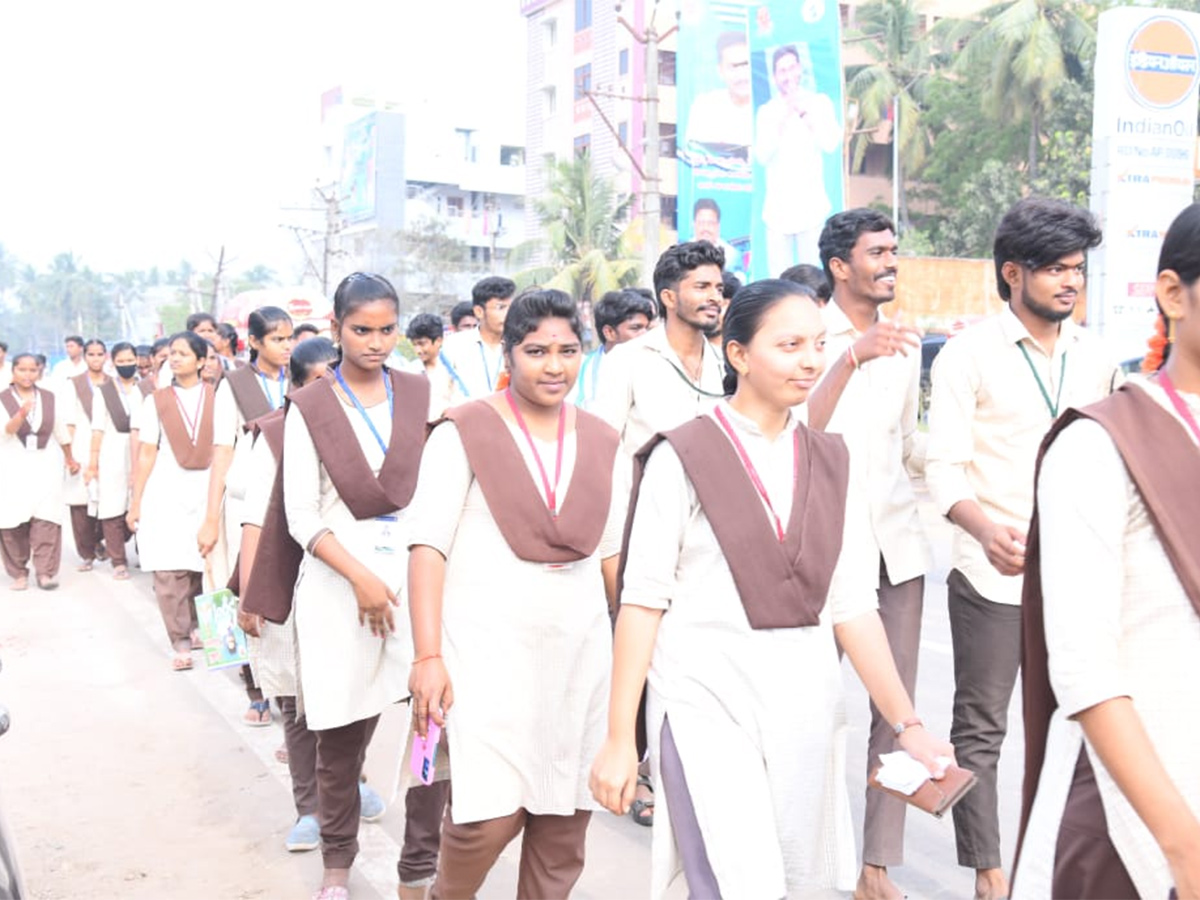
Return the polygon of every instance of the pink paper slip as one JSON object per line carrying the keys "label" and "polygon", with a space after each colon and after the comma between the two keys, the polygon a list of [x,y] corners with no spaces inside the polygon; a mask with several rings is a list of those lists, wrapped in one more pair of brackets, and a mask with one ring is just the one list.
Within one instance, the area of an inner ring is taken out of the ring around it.
{"label": "pink paper slip", "polygon": [[424,739],[418,733],[414,733],[411,759],[410,764],[413,775],[424,785],[430,785],[434,782],[437,751],[441,733],[441,727],[430,717],[427,721],[427,733]]}

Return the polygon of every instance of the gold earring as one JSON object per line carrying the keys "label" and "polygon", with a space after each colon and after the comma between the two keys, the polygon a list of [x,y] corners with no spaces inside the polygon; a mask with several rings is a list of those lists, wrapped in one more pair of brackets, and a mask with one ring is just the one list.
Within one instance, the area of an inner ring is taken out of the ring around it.
{"label": "gold earring", "polygon": [[1175,341],[1175,319],[1171,318],[1167,318],[1167,343],[1172,346]]}

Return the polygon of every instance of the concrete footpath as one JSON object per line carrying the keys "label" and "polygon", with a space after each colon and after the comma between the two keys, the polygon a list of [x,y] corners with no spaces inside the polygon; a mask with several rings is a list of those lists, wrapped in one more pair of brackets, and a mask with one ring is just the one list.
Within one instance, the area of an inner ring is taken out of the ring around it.
{"label": "concrete footpath", "polygon": [[[124,583],[112,581],[106,564],[89,573],[74,573],[74,555],[67,550],[59,591],[12,593],[0,585],[0,701],[12,711],[13,729],[0,740],[0,807],[15,833],[27,884],[33,898],[305,898],[320,883],[319,853],[288,854],[282,842],[294,819],[287,768],[273,758],[284,737],[280,726],[249,728],[240,719],[248,703],[236,672],[170,672],[170,653],[146,574]],[[646,897],[649,885],[650,829],[599,812],[589,832],[588,865],[574,895],[582,899]],[[948,735],[953,679],[944,585],[948,555],[948,529],[932,515],[926,515],[938,563],[927,585],[918,709],[931,730]],[[969,898],[973,876],[955,864],[952,823],[913,813],[907,827],[907,865],[893,870],[893,878],[911,898]],[[380,823],[362,825],[362,850],[350,884],[355,900],[395,897],[396,869],[404,819],[402,806],[392,805]],[[847,664],[850,790],[856,824],[861,832],[868,713],[865,695]],[[396,706],[386,712],[367,759],[368,780],[390,797],[407,724],[407,707]],[[1012,852],[1021,774],[1020,705],[1016,700],[1009,715],[1013,731],[1001,762],[1002,828],[1006,856]],[[486,899],[514,897],[519,844],[510,845],[480,896]],[[734,778],[712,789],[737,791]],[[672,895],[687,895],[681,884]]]}

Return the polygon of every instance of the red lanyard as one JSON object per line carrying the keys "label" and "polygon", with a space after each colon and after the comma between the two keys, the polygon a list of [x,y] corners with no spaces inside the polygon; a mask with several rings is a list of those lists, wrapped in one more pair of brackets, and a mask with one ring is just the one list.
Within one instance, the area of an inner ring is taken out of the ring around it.
{"label": "red lanyard", "polygon": [[202,406],[204,399],[204,388],[201,386],[199,393],[199,398],[196,404],[194,416],[189,416],[180,396],[179,388],[175,387],[173,391],[177,405],[188,429],[190,441],[195,444],[197,439]]}
{"label": "red lanyard", "polygon": [[1178,413],[1185,421],[1198,442],[1200,442],[1200,427],[1192,413],[1175,388],[1169,377],[1165,371],[1161,371],[1158,375],[1158,379]]}
{"label": "red lanyard", "polygon": [[[764,485],[743,445],[721,409],[717,406],[714,411],[716,417],[733,444],[755,488],[773,518],[779,542],[785,542],[785,531],[782,523],[772,504]],[[800,463],[800,435],[798,429],[794,434],[794,472],[793,485],[798,484]]]}
{"label": "red lanyard", "polygon": [[532,436],[512,395],[511,388],[504,393],[518,426],[527,440],[528,445],[537,464],[547,498],[548,507],[552,517],[557,519],[557,491],[561,475],[564,448],[566,411],[565,404],[560,408],[557,436],[557,448],[554,485],[551,485],[539,453],[533,441]]}

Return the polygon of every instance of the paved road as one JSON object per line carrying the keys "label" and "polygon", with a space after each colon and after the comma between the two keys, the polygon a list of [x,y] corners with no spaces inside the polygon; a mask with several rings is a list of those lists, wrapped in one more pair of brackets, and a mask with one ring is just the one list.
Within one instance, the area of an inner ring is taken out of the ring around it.
{"label": "paved road", "polygon": [[[240,724],[246,697],[233,673],[169,672],[169,650],[145,574],[120,584],[99,569],[86,575],[65,570],[60,591],[13,594],[0,587],[0,701],[9,706],[15,725],[0,742],[0,803],[17,837],[28,884],[34,898],[304,898],[320,880],[319,855],[286,853],[281,845],[293,818],[286,767],[273,760],[283,734],[279,727],[253,729]],[[589,834],[589,864],[574,896],[585,899],[645,897],[648,887],[650,832],[627,820],[598,813]],[[944,585],[949,553],[949,529],[926,509],[938,563],[927,587],[918,707],[929,727],[948,734],[953,677]],[[908,865],[894,870],[894,878],[912,898],[969,898],[972,876],[955,865],[952,824],[913,813],[907,831]],[[403,813],[394,807],[378,825],[362,826],[363,849],[351,882],[355,898],[394,898]],[[861,824],[868,714],[865,696],[847,665],[850,709],[850,784],[856,821]],[[386,796],[394,783],[405,715],[400,707],[386,713],[367,762],[368,777]],[[1020,780],[1019,707],[1016,703],[1009,717],[1016,731],[1001,764],[1002,821],[1005,850],[1012,853]],[[481,893],[484,899],[514,896],[517,853],[511,847]],[[73,569],[74,558],[68,550],[63,567]]]}

